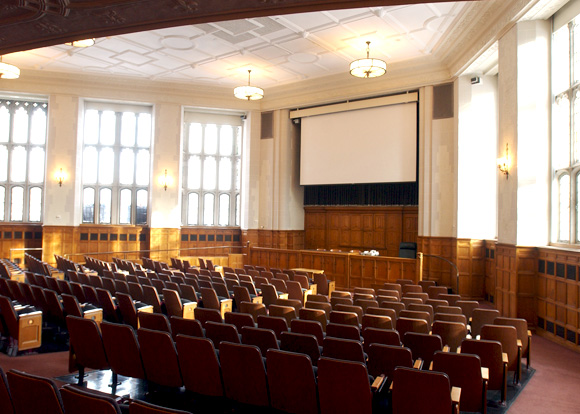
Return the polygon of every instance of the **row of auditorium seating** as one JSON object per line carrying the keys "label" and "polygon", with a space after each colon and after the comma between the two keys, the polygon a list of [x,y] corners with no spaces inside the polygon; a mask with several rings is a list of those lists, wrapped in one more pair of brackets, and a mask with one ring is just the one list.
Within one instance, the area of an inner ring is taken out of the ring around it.
{"label": "row of auditorium seating", "polygon": [[[310,358],[306,353],[281,350],[275,344],[263,352],[258,346],[223,340],[218,345],[209,338],[186,336],[178,333],[174,338],[167,332],[141,328],[136,332],[128,326],[102,322],[101,332],[93,321],[68,316],[71,345],[75,350],[76,360],[87,368],[110,369],[119,375],[145,379],[156,386],[185,388],[197,394],[216,397],[225,397],[238,403],[262,407],[270,407],[292,413],[372,412],[372,392],[365,360],[344,359],[345,352],[344,347],[358,346],[362,354],[361,342],[327,338],[315,371]],[[371,346],[373,367],[379,367],[382,362],[390,366],[396,366],[388,355],[406,348],[375,344]],[[399,392],[403,393],[404,378],[397,382],[398,374],[394,369],[392,376],[394,413],[405,411],[397,411],[397,404],[403,405],[408,403],[397,401]],[[446,413],[451,411],[450,385],[449,378],[443,374],[435,375],[446,379],[446,388],[437,388],[436,398],[446,400],[449,404]],[[415,386],[423,381],[428,381],[432,388],[433,373],[414,370],[411,376]],[[219,325],[207,322],[206,333]],[[300,334],[286,333],[287,337]]]}
{"label": "row of auditorium seating", "polygon": [[[4,414],[38,414],[42,413],[59,414],[120,414],[127,411],[121,409],[122,405],[115,396],[93,391],[72,385],[66,385],[59,389],[55,382],[48,378],[15,370],[11,370],[6,373],[0,368],[0,412]],[[170,409],[138,400],[133,400],[128,405],[128,414],[186,414],[186,411]]]}

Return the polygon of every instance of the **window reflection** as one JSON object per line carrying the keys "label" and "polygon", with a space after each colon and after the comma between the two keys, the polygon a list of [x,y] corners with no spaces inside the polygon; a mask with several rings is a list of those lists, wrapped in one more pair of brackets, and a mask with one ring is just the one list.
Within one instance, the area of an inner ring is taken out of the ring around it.
{"label": "window reflection", "polygon": [[94,223],[94,216],[95,194],[95,189],[87,187],[83,191],[83,200],[82,219],[83,223]]}

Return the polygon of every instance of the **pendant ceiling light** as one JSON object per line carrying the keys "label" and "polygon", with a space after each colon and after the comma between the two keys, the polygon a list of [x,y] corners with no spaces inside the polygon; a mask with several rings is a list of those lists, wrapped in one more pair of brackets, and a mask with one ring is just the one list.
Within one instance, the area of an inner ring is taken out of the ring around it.
{"label": "pendant ceiling light", "polygon": [[250,85],[250,78],[251,70],[248,70],[248,85],[236,87],[234,90],[234,94],[236,98],[244,100],[258,100],[264,98],[264,92],[261,88]]}
{"label": "pendant ceiling light", "polygon": [[384,75],[387,67],[386,62],[380,59],[371,58],[369,57],[370,41],[367,41],[367,54],[366,58],[358,59],[354,61],[350,64],[350,72],[352,76],[363,78],[367,78],[378,77]]}
{"label": "pendant ceiling light", "polygon": [[2,58],[0,55],[0,78],[3,79],[15,79],[19,78],[20,74],[20,69],[17,67],[13,65],[6,63],[2,62]]}
{"label": "pendant ceiling light", "polygon": [[93,46],[95,43],[95,38],[90,38],[88,39],[78,40],[70,42],[64,44],[68,45],[75,47],[82,48]]}

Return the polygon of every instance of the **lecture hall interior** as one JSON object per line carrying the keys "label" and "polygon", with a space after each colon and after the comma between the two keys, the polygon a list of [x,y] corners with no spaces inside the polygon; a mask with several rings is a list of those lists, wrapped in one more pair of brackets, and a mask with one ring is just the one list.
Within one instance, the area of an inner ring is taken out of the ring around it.
{"label": "lecture hall interior", "polygon": [[[9,277],[29,285],[33,279],[20,272],[36,266],[58,279],[70,279],[63,265],[73,263],[88,274],[102,276],[104,263],[136,263],[125,275],[141,270],[147,276],[166,265],[185,278],[184,259],[195,269],[205,257],[224,275],[224,268],[300,269],[312,280],[322,270],[331,283],[317,292],[330,297],[327,287],[350,295],[346,302],[379,289],[402,278],[446,287],[451,300],[478,301],[501,317],[522,319],[547,353],[570,352],[573,367],[580,367],[580,107],[580,17],[580,0],[473,0],[456,2],[409,0],[268,0],[213,2],[186,0],[7,0],[0,7],[0,255]],[[2,357],[20,351],[12,362],[35,353],[8,346],[7,322],[3,325]],[[527,389],[543,376],[539,365]],[[570,406],[578,407],[578,395],[570,395]],[[318,410],[329,413],[320,396]],[[274,294],[288,294],[277,284]],[[529,397],[524,387],[519,400]]]}

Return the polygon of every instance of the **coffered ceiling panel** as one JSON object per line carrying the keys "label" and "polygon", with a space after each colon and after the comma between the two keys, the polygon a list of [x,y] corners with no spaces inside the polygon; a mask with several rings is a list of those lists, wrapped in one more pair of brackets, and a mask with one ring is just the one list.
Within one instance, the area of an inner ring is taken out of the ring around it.
{"label": "coffered ceiling panel", "polygon": [[[4,61],[17,65],[23,70],[38,70],[55,72],[104,73],[147,79],[233,86],[247,82],[247,70],[252,68],[252,83],[262,87],[287,84],[348,71],[350,61],[366,56],[366,41],[371,41],[370,56],[386,60],[388,64],[434,55],[439,44],[448,40],[446,36],[451,28],[461,20],[467,2],[435,3],[429,4],[398,5],[387,7],[371,7],[269,16],[197,24],[97,38],[93,47],[82,49],[63,44],[4,55]],[[62,2],[69,4],[90,4],[86,2]],[[198,2],[181,1],[192,6]],[[110,4],[122,2],[110,0]]]}

